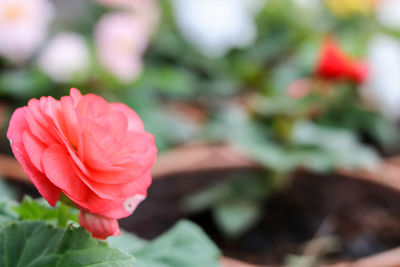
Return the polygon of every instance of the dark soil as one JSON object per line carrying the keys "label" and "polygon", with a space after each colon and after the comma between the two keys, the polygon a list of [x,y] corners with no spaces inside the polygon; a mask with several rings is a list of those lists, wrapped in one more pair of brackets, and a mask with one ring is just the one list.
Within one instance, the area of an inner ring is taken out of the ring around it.
{"label": "dark soil", "polygon": [[[335,253],[328,255],[328,259],[333,261],[355,259],[383,251],[400,245],[400,193],[379,185],[337,175],[319,175],[304,173],[298,173],[286,189],[276,194],[264,205],[265,215],[255,227],[236,240],[226,239],[216,228],[209,212],[198,214],[189,218],[202,226],[205,231],[210,235],[227,256],[258,264],[282,263],[288,254],[302,254],[306,243],[315,237],[316,233],[321,231],[321,224],[325,225],[321,235],[334,236],[341,242]],[[181,206],[181,201],[184,196],[212,184],[221,179],[229,179],[233,172],[219,172],[176,176],[154,182],[149,192],[148,198],[137,210],[134,215],[121,221],[122,227],[137,234],[142,237],[151,239],[164,232],[178,220],[187,217],[183,212]]]}

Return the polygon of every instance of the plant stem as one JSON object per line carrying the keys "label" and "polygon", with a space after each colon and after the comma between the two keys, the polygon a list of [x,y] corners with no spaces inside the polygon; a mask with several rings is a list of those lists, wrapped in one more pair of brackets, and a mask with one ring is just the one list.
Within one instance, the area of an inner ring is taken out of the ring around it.
{"label": "plant stem", "polygon": [[63,228],[67,226],[70,211],[70,207],[67,205],[62,204],[64,203],[60,203],[61,206],[60,206],[58,218],[57,224],[59,227],[63,227]]}

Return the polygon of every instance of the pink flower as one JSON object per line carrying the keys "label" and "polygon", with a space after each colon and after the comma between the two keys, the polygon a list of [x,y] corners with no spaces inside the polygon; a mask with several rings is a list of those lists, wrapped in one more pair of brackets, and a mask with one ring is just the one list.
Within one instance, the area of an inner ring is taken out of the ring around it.
{"label": "pink flower", "polygon": [[117,236],[121,234],[119,227],[118,221],[116,219],[112,219],[95,215],[82,211],[79,216],[79,221],[80,225],[86,229],[91,233],[94,238],[105,239],[110,236]]}
{"label": "pink flower", "polygon": [[45,37],[46,37],[49,24],[53,16],[53,6],[50,0],[0,0],[0,56],[2,56],[13,62],[20,62],[28,59],[36,50]]}
{"label": "pink flower", "polygon": [[137,18],[128,13],[113,13],[103,16],[98,23],[95,30],[96,48],[100,63],[112,74],[121,81],[127,83],[134,81],[141,73],[142,69],[142,58],[149,41],[149,35]]}
{"label": "pink flower", "polygon": [[310,93],[311,88],[311,84],[310,80],[306,79],[298,79],[289,84],[286,92],[287,96],[288,96],[293,99],[300,99],[306,96]]}
{"label": "pink flower", "polygon": [[[151,168],[155,161],[157,152],[153,136],[145,131],[142,121],[134,111],[122,103],[108,103],[102,98],[93,94],[82,95],[77,89],[71,89],[70,96],[64,96],[58,101],[51,97],[43,97],[39,100],[35,99],[30,100],[27,106],[17,109],[11,119],[7,135],[10,141],[13,153],[40,193],[53,207],[62,193],[74,202],[78,208],[86,212],[111,219],[118,219],[129,216],[144,197],[151,182]],[[92,227],[86,227],[90,231]]]}
{"label": "pink flower", "polygon": [[117,8],[124,9],[128,11],[132,11],[132,12],[149,32],[151,34],[156,28],[160,19],[160,9],[157,0],[95,0],[105,6]]}

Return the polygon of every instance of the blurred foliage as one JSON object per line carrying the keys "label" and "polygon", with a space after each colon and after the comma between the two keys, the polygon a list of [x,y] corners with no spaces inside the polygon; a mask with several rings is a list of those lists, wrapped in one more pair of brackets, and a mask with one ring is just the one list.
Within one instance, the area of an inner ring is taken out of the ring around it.
{"label": "blurred foliage", "polygon": [[264,200],[269,197],[273,188],[277,187],[276,181],[278,180],[275,174],[275,185],[272,173],[265,174],[253,174],[242,177],[233,177],[231,181],[221,182],[215,186],[207,188],[192,195],[187,196],[183,201],[183,209],[189,213],[195,213],[205,211],[210,209],[213,217],[220,230],[227,236],[231,238],[236,238],[243,234],[262,218],[263,204]]}
{"label": "blurred foliage", "polygon": [[2,178],[0,178],[0,198],[11,199],[13,200],[17,198],[17,193],[15,189],[15,188],[10,185]]}
{"label": "blurred foliage", "polygon": [[[85,36],[92,50],[92,63],[89,77],[84,81],[54,82],[37,68],[34,60],[30,60],[23,66],[8,65],[7,61],[2,62],[0,76],[0,95],[13,101],[16,106],[23,105],[29,98],[50,95],[57,97],[66,94],[71,86],[77,87],[86,92],[98,93],[116,101],[123,101],[135,109],[143,119],[147,129],[156,136],[157,144],[161,151],[177,145],[210,136],[202,130],[215,122],[213,118],[234,99],[242,99],[246,104],[240,103],[240,108],[258,124],[264,124],[267,131],[276,139],[286,138],[297,120],[308,120],[315,123],[334,128],[343,128],[354,133],[360,142],[365,135],[381,148],[388,148],[397,137],[397,130],[386,120],[362,101],[354,85],[334,82],[330,84],[331,90],[345,91],[344,95],[339,94],[328,98],[320,94],[304,99],[292,99],[287,96],[286,90],[291,82],[301,78],[313,78],[315,63],[319,55],[319,45],[323,37],[330,33],[336,35],[345,49],[355,56],[364,56],[366,41],[380,28],[369,12],[357,12],[357,10],[367,10],[367,7],[350,5],[339,12],[337,7],[325,6],[321,3],[312,8],[303,8],[291,0],[269,0],[258,11],[255,17],[258,35],[254,43],[244,49],[233,49],[224,57],[211,58],[203,55],[198,51],[182,36],[175,19],[173,1],[165,0],[159,2],[162,15],[159,26],[144,57],[145,68],[142,74],[136,81],[125,83],[118,80],[100,66],[94,49],[95,41],[92,37],[94,25],[104,14],[117,11],[92,2],[86,3],[82,6],[73,0],[69,5],[56,0],[56,11],[60,13],[51,26],[52,32],[56,33],[63,30],[75,31]],[[204,119],[199,121],[185,113],[177,115],[166,108],[178,102],[197,107],[199,112],[203,113]],[[259,138],[257,142],[262,146],[274,147],[282,145],[268,138]],[[322,114],[316,118],[310,110],[318,111]],[[286,163],[288,169],[296,164]],[[318,88],[324,95],[325,88]],[[339,165],[334,162],[328,167]],[[240,127],[233,130],[240,131]],[[218,141],[226,140],[222,137]]]}
{"label": "blurred foliage", "polygon": [[[310,2],[293,0],[268,0],[253,14],[258,36],[248,47],[231,49],[222,57],[210,57],[203,54],[182,34],[176,17],[173,0],[159,0],[161,15],[160,22],[143,57],[144,69],[140,76],[132,82],[123,82],[106,70],[100,63],[95,48],[94,27],[104,14],[122,11],[117,8],[108,8],[93,2],[72,1],[67,5],[63,0],[58,0],[56,8],[59,13],[51,27],[51,35],[64,30],[73,31],[83,35],[90,49],[90,70],[87,79],[72,79],[66,82],[55,82],[37,67],[35,56],[20,66],[4,60],[0,61],[0,97],[8,101],[15,108],[25,104],[29,98],[50,95],[57,97],[67,94],[69,87],[77,87],[85,93],[93,92],[101,95],[112,101],[124,102],[133,108],[143,119],[146,129],[155,135],[158,149],[162,152],[179,145],[200,140],[213,144],[230,143],[240,147],[252,158],[274,174],[286,178],[288,173],[299,168],[304,168],[316,171],[329,171],[343,167],[351,168],[374,167],[383,155],[398,152],[400,141],[397,121],[384,116],[375,102],[365,98],[366,85],[340,79],[327,79],[316,74],[316,65],[321,53],[321,44],[326,36],[334,36],[348,56],[368,61],[368,43],[375,35],[386,34],[399,39],[400,31],[386,27],[379,22],[369,1],[342,1],[344,5],[339,5],[330,0]],[[265,181],[270,178],[255,177],[221,185],[192,197],[185,203],[191,211],[209,208],[213,209],[213,216],[226,234],[235,236],[243,232],[260,217],[260,201],[267,198],[274,186]],[[289,91],[299,80],[307,91],[303,96],[291,96]]]}

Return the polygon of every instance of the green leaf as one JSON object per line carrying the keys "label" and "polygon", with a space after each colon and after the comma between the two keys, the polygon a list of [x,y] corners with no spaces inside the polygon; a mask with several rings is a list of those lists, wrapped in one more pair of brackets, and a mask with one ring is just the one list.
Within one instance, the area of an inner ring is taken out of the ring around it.
{"label": "green leaf", "polygon": [[182,207],[184,211],[188,213],[192,213],[201,212],[214,206],[219,202],[227,198],[231,192],[230,188],[232,184],[230,180],[229,182],[225,182],[219,183],[211,187],[205,189],[198,192],[193,193],[184,198],[182,202]]}
{"label": "green leaf", "polygon": [[137,262],[134,267],[206,267],[204,266],[210,267],[219,266],[219,262],[220,254],[219,250],[200,228],[196,225],[188,221],[181,221],[175,225],[172,229],[152,242],[149,242],[146,246],[133,250],[132,254],[136,256]]}
{"label": "green leaf", "polygon": [[261,217],[262,213],[260,205],[260,202],[253,201],[239,200],[240,201],[227,202],[219,203],[213,210],[213,215],[219,227],[224,233],[226,235],[230,237],[236,237],[243,233],[254,225]]}
{"label": "green leaf", "polygon": [[59,228],[44,222],[24,221],[11,223],[7,226],[0,229],[0,266],[5,267],[82,267],[87,266],[108,267],[112,266],[117,267],[132,267],[135,261],[133,256],[126,254],[118,249],[109,247],[106,243],[94,240],[83,228],[78,228],[71,226],[66,229]]}
{"label": "green leaf", "polygon": [[170,66],[167,67],[159,66],[157,68],[149,69],[147,70],[138,82],[137,87],[146,88],[156,89],[168,93],[182,95],[189,95],[193,94],[193,84],[195,84],[195,79],[192,74],[184,69],[174,68]]}
{"label": "green leaf", "polygon": [[0,178],[0,194],[1,198],[12,199],[14,199],[13,200],[17,198],[17,194],[14,188],[9,185],[8,185],[6,181]]}
{"label": "green leaf", "polygon": [[149,242],[149,241],[140,238],[135,235],[125,231],[121,231],[121,235],[117,236],[112,236],[107,239],[107,241],[111,246],[116,247],[124,251],[132,252],[133,251],[137,251],[147,246]]}
{"label": "green leaf", "polygon": [[44,199],[38,200],[34,200],[29,197],[25,197],[23,201],[20,205],[16,205],[12,208],[19,216],[19,220],[41,220],[48,221],[61,227],[65,227],[70,223],[78,223],[78,210],[72,209],[68,206],[60,202],[58,202],[55,208],[51,207]]}
{"label": "green leaf", "polygon": [[338,166],[351,168],[358,167],[376,166],[379,161],[379,157],[374,150],[360,143],[354,133],[348,130],[344,129],[333,128],[320,126],[309,122],[301,121],[294,126],[292,136],[292,140],[296,145],[314,147],[319,149],[325,153],[332,161],[332,167]]}
{"label": "green leaf", "polygon": [[18,216],[13,210],[13,206],[17,205],[17,203],[9,200],[4,200],[0,202],[0,227],[4,224],[9,222],[12,221],[18,220]]}
{"label": "green leaf", "polygon": [[[278,184],[273,173],[258,173],[253,173],[243,174],[227,181],[222,182],[190,195],[183,199],[182,204],[184,210],[188,213],[194,213],[203,211],[208,209],[212,211],[216,224],[223,234],[231,238],[236,238],[252,227],[260,219],[262,212],[262,204],[269,196],[271,192]],[[279,181],[284,181],[284,177],[279,177]]]}
{"label": "green leaf", "polygon": [[47,91],[51,86],[47,77],[37,72],[30,70],[20,70],[5,71],[0,74],[0,95],[10,95],[18,99],[28,99],[32,97],[37,97],[41,95],[47,95]]}
{"label": "green leaf", "polygon": [[396,151],[399,147],[398,143],[400,136],[397,125],[395,123],[385,119],[384,117],[377,115],[369,115],[365,121],[365,126],[371,135],[385,150],[389,151]]}

